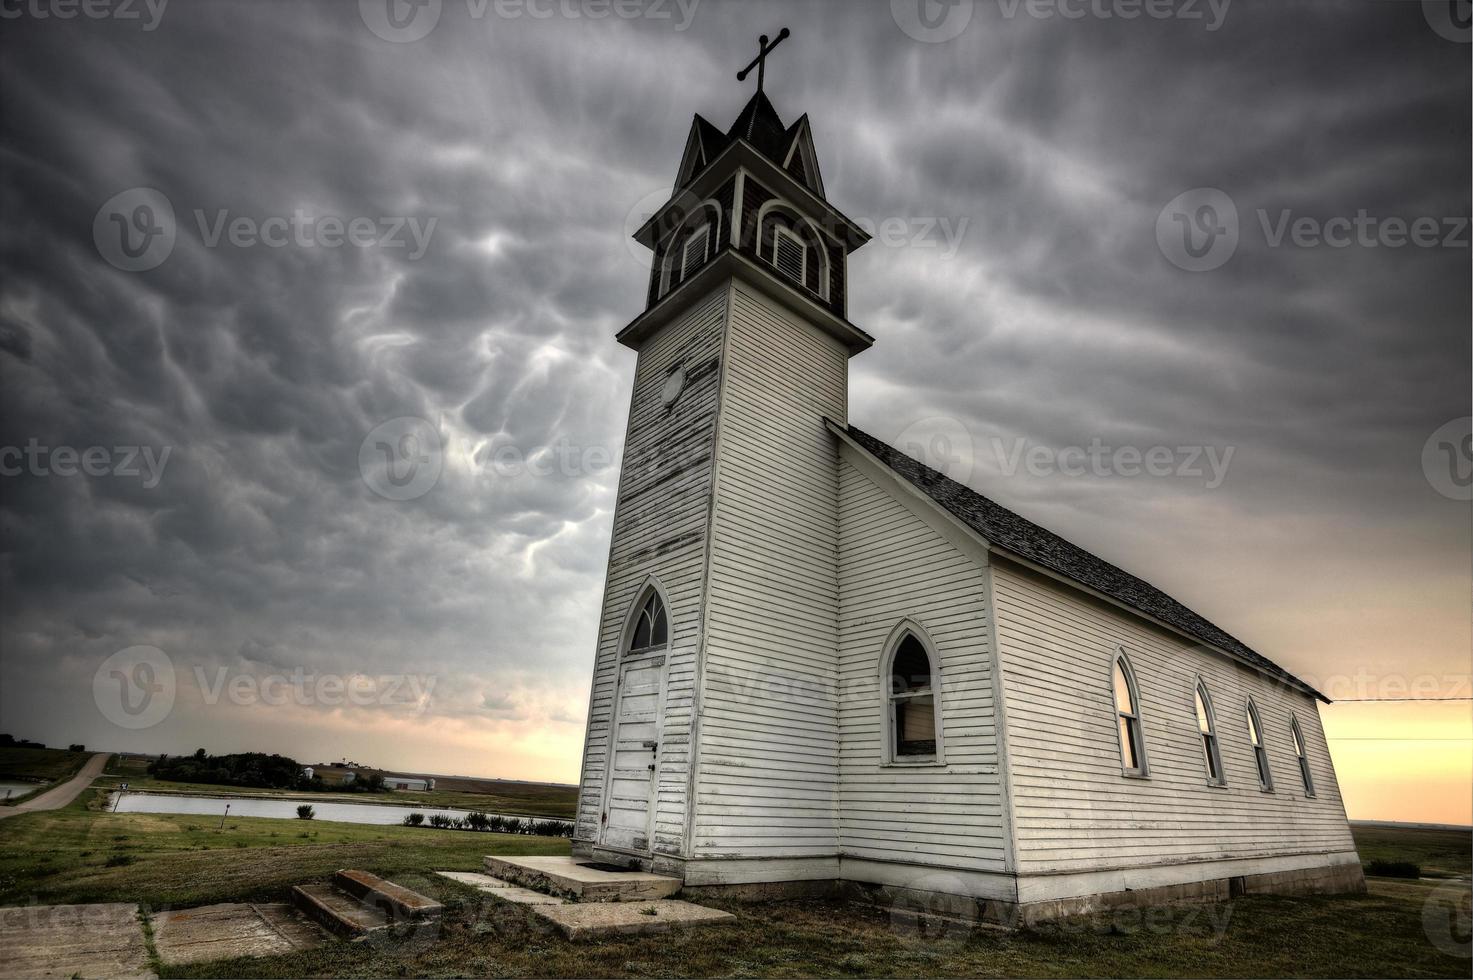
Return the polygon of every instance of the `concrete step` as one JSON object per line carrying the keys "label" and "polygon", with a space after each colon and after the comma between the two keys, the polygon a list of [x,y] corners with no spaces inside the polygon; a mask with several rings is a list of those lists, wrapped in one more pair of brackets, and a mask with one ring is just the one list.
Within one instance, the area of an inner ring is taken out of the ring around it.
{"label": "concrete step", "polygon": [[364,871],[346,869],[337,871],[333,878],[335,886],[361,902],[385,911],[392,920],[421,922],[440,918],[444,907],[438,902],[411,890]]}
{"label": "concrete step", "polygon": [[569,940],[584,941],[619,935],[650,935],[678,929],[735,921],[735,916],[726,912],[677,900],[658,900],[640,902],[543,905],[530,908],[533,913],[550,922]]}
{"label": "concrete step", "polygon": [[489,855],[482,859],[486,872],[493,877],[534,890],[582,902],[630,902],[663,899],[676,894],[682,886],[681,880],[670,876],[638,871],[612,871],[588,866],[587,862],[568,856],[542,856],[508,857]]}
{"label": "concrete step", "polygon": [[567,901],[560,897],[528,889],[482,873],[468,872],[441,871],[436,873],[441,876],[472,887],[501,900],[518,904],[534,905],[561,904]]}
{"label": "concrete step", "polygon": [[390,918],[383,909],[365,903],[330,885],[320,884],[296,885],[292,890],[292,901],[306,914],[332,932],[348,938],[359,938],[392,925]]}

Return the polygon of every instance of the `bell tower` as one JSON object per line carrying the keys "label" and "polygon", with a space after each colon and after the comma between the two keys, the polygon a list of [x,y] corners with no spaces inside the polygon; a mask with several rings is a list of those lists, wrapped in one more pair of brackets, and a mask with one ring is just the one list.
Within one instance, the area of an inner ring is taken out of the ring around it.
{"label": "bell tower", "polygon": [[616,338],[638,354],[598,639],[574,844],[575,853],[679,875],[692,885],[739,871],[749,881],[785,879],[792,864],[836,858],[838,831],[838,447],[824,420],[847,422],[847,359],[869,347],[873,339],[847,319],[848,256],[869,237],[828,201],[809,118],[785,124],[763,89],[767,57],[790,35],[784,29],[738,77],[758,70],[758,89],[726,131],[695,115],[670,197],[634,234],[653,253],[645,308]]}

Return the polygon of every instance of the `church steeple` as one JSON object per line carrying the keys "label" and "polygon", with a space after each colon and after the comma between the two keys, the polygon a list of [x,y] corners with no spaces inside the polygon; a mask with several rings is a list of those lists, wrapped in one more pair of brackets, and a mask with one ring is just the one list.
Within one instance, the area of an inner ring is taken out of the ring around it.
{"label": "church steeple", "polygon": [[[654,252],[646,312],[619,335],[619,340],[636,347],[653,329],[732,274],[755,281],[763,290],[788,303],[825,330],[840,337],[856,352],[869,346],[871,338],[847,320],[847,256],[870,239],[856,223],[832,206],[827,198],[809,118],[805,113],[789,126],[760,86],[725,132],[697,113],[692,122],[671,198],[633,236]],[[750,71],[774,46],[764,40],[763,53]]]}

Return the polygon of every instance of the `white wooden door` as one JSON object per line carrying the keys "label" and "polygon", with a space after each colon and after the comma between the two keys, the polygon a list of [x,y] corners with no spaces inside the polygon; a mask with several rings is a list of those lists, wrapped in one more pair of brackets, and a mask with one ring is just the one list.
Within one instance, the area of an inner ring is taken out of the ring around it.
{"label": "white wooden door", "polygon": [[612,747],[612,759],[606,796],[605,819],[601,841],[606,846],[641,852],[649,852],[658,771],[659,747],[664,697],[665,656],[629,660],[621,665]]}

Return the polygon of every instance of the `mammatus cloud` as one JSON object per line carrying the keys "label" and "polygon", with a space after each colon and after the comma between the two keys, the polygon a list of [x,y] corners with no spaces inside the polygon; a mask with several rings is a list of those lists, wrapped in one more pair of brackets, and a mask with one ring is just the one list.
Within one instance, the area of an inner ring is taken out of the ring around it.
{"label": "mammatus cloud", "polygon": [[[610,339],[643,305],[646,270],[624,231],[642,199],[671,185],[692,112],[727,121],[750,91],[730,76],[753,56],[758,31],[794,30],[768,67],[767,89],[787,118],[810,112],[830,198],[878,234],[852,261],[851,317],[879,340],[852,368],[853,420],[957,467],[976,487],[1162,585],[1299,673],[1468,674],[1468,505],[1436,491],[1420,463],[1432,432],[1469,412],[1468,245],[1304,244],[1266,234],[1286,213],[1326,231],[1338,217],[1468,218],[1468,45],[1440,35],[1416,4],[1196,4],[1209,18],[1064,16],[1060,6],[975,1],[923,22],[905,3],[637,4],[600,19],[589,5],[443,2],[432,24],[378,21],[374,3],[156,5],[153,19],[15,17],[1,36],[0,447],[47,448],[47,472],[22,456],[0,483],[0,727],[22,735],[151,751],[257,748],[406,767],[568,779],[575,777],[633,357]],[[157,726],[129,731],[101,717],[88,683],[107,656],[141,644],[166,653],[178,679],[174,709]],[[405,704],[205,700],[221,669],[230,677],[434,678],[432,691]],[[1206,236],[1228,209],[1162,214],[1174,197],[1205,188],[1224,194],[1236,215],[1232,257],[1198,273],[1174,265],[1157,225]],[[1170,472],[1127,472],[1116,451],[1170,449]],[[1229,460],[1215,479],[1178,472],[1188,451]],[[123,446],[152,453],[154,478],[117,472]],[[1104,471],[1067,465],[1095,445],[1112,451]],[[58,447],[77,451],[70,476],[53,466]]]}

